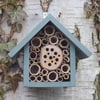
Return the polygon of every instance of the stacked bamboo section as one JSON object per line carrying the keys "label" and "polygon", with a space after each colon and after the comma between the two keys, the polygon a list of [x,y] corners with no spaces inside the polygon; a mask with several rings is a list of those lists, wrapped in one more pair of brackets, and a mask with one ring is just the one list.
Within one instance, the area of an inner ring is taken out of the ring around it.
{"label": "stacked bamboo section", "polygon": [[48,23],[45,27],[32,38],[30,42],[30,47],[29,51],[30,55],[30,67],[29,65],[30,70],[29,77],[30,77],[30,81],[37,82],[60,82],[69,81],[70,79],[70,44],[69,40],[65,37],[63,33],[58,30],[52,23]]}

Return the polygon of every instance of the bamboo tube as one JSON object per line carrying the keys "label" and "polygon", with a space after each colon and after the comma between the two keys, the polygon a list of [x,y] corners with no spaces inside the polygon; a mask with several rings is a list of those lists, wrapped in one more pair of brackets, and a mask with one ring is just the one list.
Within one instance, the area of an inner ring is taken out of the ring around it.
{"label": "bamboo tube", "polygon": [[33,75],[38,75],[39,74],[41,69],[39,65],[37,64],[31,64],[30,69],[30,73]]}
{"label": "bamboo tube", "polygon": [[68,80],[69,78],[69,74],[64,74],[63,76],[65,80]]}
{"label": "bamboo tube", "polygon": [[65,39],[60,40],[60,43],[59,44],[61,48],[68,48],[69,46],[69,41]]}
{"label": "bamboo tube", "polygon": [[59,68],[57,68],[56,71],[59,75],[61,73],[61,69]]}
{"label": "bamboo tube", "polygon": [[63,64],[61,67],[62,74],[63,73],[69,73],[70,70],[70,66],[67,64]]}
{"label": "bamboo tube", "polygon": [[64,56],[68,56],[69,55],[69,51],[67,50],[63,50],[63,54]]}
{"label": "bamboo tube", "polygon": [[48,40],[44,38],[43,40],[42,38],[42,45],[47,45],[48,44]]}
{"label": "bamboo tube", "polygon": [[43,77],[41,76],[37,76],[36,79],[37,82],[42,82],[43,81]]}
{"label": "bamboo tube", "polygon": [[32,44],[33,48],[39,48],[41,45],[41,39],[38,37],[34,37],[31,41],[31,46]]}
{"label": "bamboo tube", "polygon": [[57,38],[61,40],[63,38],[62,33],[58,32],[56,32],[56,36],[59,37]]}
{"label": "bamboo tube", "polygon": [[64,59],[66,62],[70,62],[70,58],[68,56],[66,57],[65,55]]}
{"label": "bamboo tube", "polygon": [[51,44],[58,44],[58,40],[57,36],[53,36],[49,38],[50,45]]}
{"label": "bamboo tube", "polygon": [[37,53],[33,51],[31,52],[30,53],[30,58],[32,59],[36,59],[37,57]]}
{"label": "bamboo tube", "polygon": [[48,36],[50,36],[54,35],[55,31],[55,28],[51,25],[47,25],[44,29],[44,33]]}
{"label": "bamboo tube", "polygon": [[48,74],[48,70],[46,69],[42,69],[41,75],[42,74],[44,76],[46,76]]}
{"label": "bamboo tube", "polygon": [[39,32],[38,36],[42,38],[44,38],[45,35],[47,35],[43,32]]}
{"label": "bamboo tube", "polygon": [[63,82],[63,77],[58,77],[58,82]]}
{"label": "bamboo tube", "polygon": [[34,76],[30,76],[30,80],[33,82],[37,81],[36,80],[36,77]]}
{"label": "bamboo tube", "polygon": [[47,77],[48,76],[43,76],[43,82],[48,82]]}
{"label": "bamboo tube", "polygon": [[47,80],[51,82],[54,82],[58,80],[58,74],[54,71],[52,71],[48,73]]}

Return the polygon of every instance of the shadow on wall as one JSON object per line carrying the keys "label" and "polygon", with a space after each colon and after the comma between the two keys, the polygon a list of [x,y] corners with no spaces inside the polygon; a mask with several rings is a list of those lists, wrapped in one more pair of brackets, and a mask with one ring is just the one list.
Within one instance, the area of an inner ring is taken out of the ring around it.
{"label": "shadow on wall", "polygon": [[68,97],[65,95],[66,91],[65,93],[66,89],[67,88],[33,88],[31,89],[30,87],[29,92],[30,92],[29,95],[26,95],[28,99],[28,100],[32,100],[30,99],[35,97],[36,99],[37,100],[66,100],[66,96],[68,99],[69,100],[71,100],[71,96]]}

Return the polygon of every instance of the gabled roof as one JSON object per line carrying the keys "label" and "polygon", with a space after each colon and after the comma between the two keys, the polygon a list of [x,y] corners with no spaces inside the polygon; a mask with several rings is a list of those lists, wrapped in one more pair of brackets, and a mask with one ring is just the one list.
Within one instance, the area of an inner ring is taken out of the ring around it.
{"label": "gabled roof", "polygon": [[65,27],[56,20],[53,16],[49,14],[43,21],[39,23],[40,24],[36,26],[29,35],[25,38],[13,49],[12,49],[8,55],[11,57],[14,57],[27,43],[31,40],[33,36],[37,34],[45,25],[49,22],[53,23],[61,32],[65,34],[65,35],[75,46],[76,52],[76,56],[80,58],[81,59],[89,57],[91,54],[91,52],[84,46],[79,42],[80,41],[76,39]]}

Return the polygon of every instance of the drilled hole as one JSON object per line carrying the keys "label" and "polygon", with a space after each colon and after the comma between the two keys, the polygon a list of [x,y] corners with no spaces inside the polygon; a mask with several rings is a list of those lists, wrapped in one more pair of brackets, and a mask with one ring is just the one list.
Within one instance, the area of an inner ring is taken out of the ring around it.
{"label": "drilled hole", "polygon": [[51,53],[46,53],[49,55]]}
{"label": "drilled hole", "polygon": [[53,60],[50,62],[53,63]]}
{"label": "drilled hole", "polygon": [[57,52],[54,52],[54,55],[57,55]]}
{"label": "drilled hole", "polygon": [[48,66],[51,66],[51,63],[48,63]]}
{"label": "drilled hole", "polygon": [[44,54],[44,58],[47,58],[46,54],[45,56]]}
{"label": "drilled hole", "polygon": [[51,47],[51,51],[54,51],[53,47],[52,49]]}
{"label": "drilled hole", "polygon": [[43,62],[46,63],[46,61]]}
{"label": "drilled hole", "polygon": [[49,51],[49,48],[46,48],[46,51]]}
{"label": "drilled hole", "polygon": [[52,59],[52,56],[50,56],[49,59]]}
{"label": "drilled hole", "polygon": [[55,59],[58,63],[59,59],[58,58]]}
{"label": "drilled hole", "polygon": [[60,55],[57,56],[60,57]]}

